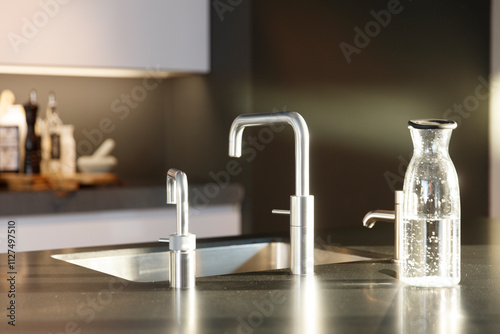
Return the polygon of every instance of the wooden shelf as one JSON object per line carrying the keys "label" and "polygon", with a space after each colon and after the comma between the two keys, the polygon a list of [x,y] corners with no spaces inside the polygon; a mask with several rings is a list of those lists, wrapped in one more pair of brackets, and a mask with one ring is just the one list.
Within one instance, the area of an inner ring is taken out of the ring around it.
{"label": "wooden shelf", "polygon": [[76,190],[82,187],[90,187],[105,186],[122,185],[122,181],[113,173],[76,173],[72,175],[50,174],[38,174],[0,173],[0,183],[6,185],[6,189],[10,191],[36,191],[59,190],[69,191]]}

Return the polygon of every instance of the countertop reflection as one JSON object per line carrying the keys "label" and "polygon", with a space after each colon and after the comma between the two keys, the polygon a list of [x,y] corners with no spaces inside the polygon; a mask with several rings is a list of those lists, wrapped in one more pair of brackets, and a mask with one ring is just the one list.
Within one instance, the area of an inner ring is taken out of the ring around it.
{"label": "countertop reflection", "polygon": [[[444,288],[427,288],[407,286],[397,280],[397,265],[388,261],[338,264],[317,267],[317,274],[311,277],[288,276],[287,271],[283,271],[202,278],[194,291],[170,291],[175,301],[176,325],[168,328],[179,333],[319,333],[436,333],[440,334],[482,332],[499,332],[500,292],[497,286],[500,279],[500,271],[492,269],[491,263],[500,255],[500,248],[496,246],[464,246],[464,278],[459,286]],[[218,288],[214,288],[217,283],[223,284]]]}

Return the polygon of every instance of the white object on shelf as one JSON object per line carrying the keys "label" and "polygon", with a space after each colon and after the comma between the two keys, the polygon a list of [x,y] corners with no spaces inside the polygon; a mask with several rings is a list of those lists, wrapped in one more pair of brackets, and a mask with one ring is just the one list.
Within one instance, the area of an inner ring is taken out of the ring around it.
{"label": "white object on shelf", "polygon": [[7,113],[8,109],[8,107],[14,104],[15,102],[15,96],[13,92],[11,90],[5,89],[0,94],[0,119]]}
{"label": "white object on shelf", "polygon": [[81,172],[88,173],[96,173],[109,172],[117,164],[117,160],[115,157],[107,155],[112,151],[115,146],[115,142],[112,138],[108,138],[99,146],[91,156],[83,156],[78,158],[77,163],[78,168]]}
{"label": "white object on shelf", "polygon": [[115,145],[115,141],[111,138],[107,138],[107,139],[103,141],[101,145],[96,149],[92,155],[95,158],[100,157],[104,157],[110,154],[113,149],[114,149]]}
{"label": "white object on shelf", "polygon": [[108,156],[95,158],[92,156],[83,156],[77,159],[77,164],[78,168],[81,172],[86,173],[98,173],[109,172],[117,163],[117,159],[113,156]]}
{"label": "white object on shelf", "polygon": [[24,0],[5,3],[0,14],[0,32],[3,37],[0,41],[0,73],[89,76],[134,77],[151,77],[143,83],[146,89],[158,84],[156,79],[167,76],[171,73],[205,73],[209,71],[209,14],[210,2],[203,0],[149,0],[145,1],[127,0],[91,0],[79,1],[57,0]]}
{"label": "white object on shelf", "polygon": [[74,125],[60,125],[59,128],[61,139],[61,156],[60,160],[61,168],[61,173],[64,175],[73,175],[76,171],[76,143],[74,137]]}

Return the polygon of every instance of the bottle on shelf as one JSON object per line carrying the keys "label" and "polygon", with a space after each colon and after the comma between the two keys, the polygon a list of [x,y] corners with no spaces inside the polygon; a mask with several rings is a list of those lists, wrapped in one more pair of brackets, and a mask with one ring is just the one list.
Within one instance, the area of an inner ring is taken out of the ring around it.
{"label": "bottle on shelf", "polygon": [[44,139],[42,141],[42,146],[44,147],[44,151],[43,155],[46,167],[47,173],[61,173],[61,137],[59,128],[63,123],[57,111],[57,102],[55,98],[55,93],[51,92],[48,99],[48,103],[46,111],[46,131]]}
{"label": "bottle on shelf", "polygon": [[42,140],[43,154],[42,152],[44,169],[48,173],[54,173],[62,175],[70,175],[76,173],[76,144],[74,138],[74,126],[70,125],[64,124],[59,115],[57,107],[57,103],[54,92],[49,93],[49,99],[46,111],[45,125],[44,134]]}
{"label": "bottle on shelf", "polygon": [[40,141],[35,132],[35,125],[37,117],[37,113],[38,109],[36,91],[32,90],[30,94],[30,99],[28,103],[24,105],[24,109],[26,114],[27,131],[25,143],[24,171],[25,174],[40,174],[40,166],[41,154],[39,145]]}
{"label": "bottle on shelf", "polygon": [[61,146],[60,163],[61,173],[64,175],[70,175],[76,173],[76,143],[74,137],[74,125],[59,125],[58,130],[60,134],[60,142]]}

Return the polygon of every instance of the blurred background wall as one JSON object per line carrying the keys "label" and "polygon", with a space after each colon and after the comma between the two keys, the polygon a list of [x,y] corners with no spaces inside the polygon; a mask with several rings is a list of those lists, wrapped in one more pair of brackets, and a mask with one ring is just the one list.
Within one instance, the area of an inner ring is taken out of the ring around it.
{"label": "blurred background wall", "polygon": [[115,128],[102,136],[115,138],[117,142],[114,154],[120,160],[116,171],[128,186],[163,185],[167,168],[175,167],[186,171],[191,183],[207,184],[205,191],[210,195],[229,182],[239,182],[246,187],[243,228],[244,233],[288,231],[288,217],[272,216],[271,208],[288,208],[290,195],[295,194],[293,134],[291,129],[274,132],[263,131],[259,128],[245,130],[244,139],[255,154],[238,160],[239,169],[228,172],[227,142],[229,126],[236,115],[249,112],[298,111],[306,119],[311,135],[311,194],[316,195],[316,224],[318,228],[359,225],[364,214],[371,209],[391,209],[393,205],[393,190],[402,188],[404,172],[413,150],[406,121],[419,118],[451,118],[460,123],[450,143],[450,153],[460,177],[464,224],[470,218],[487,216],[488,169],[488,106],[490,2],[469,0],[449,1],[314,1],[254,0],[211,3],[211,74],[167,79],[130,108],[127,116],[113,108],[113,103],[131,92],[143,80],[0,75],[0,89],[12,88],[21,104],[27,100],[30,89],[38,89],[41,107],[45,108],[49,91],[56,91],[62,121],[76,125],[75,142],[91,141],[88,135],[93,133],[97,148],[99,124],[103,118],[110,119]]}
{"label": "blurred background wall", "polygon": [[[407,123],[409,119],[428,118],[451,118],[460,123],[450,142],[450,153],[460,178],[463,222],[472,217],[487,216],[488,166],[488,101],[490,1],[279,1],[255,0],[253,4],[253,68],[253,109],[259,112],[268,112],[273,108],[299,111],[307,121],[311,134],[311,193],[316,196],[316,227],[359,225],[365,213],[373,209],[392,209],[394,189],[402,189],[404,173],[413,149]],[[285,217],[268,218],[273,207],[288,207],[288,195],[294,194],[292,139],[280,133],[253,163],[253,208],[255,227],[261,230],[285,230],[287,222]],[[270,219],[281,220],[280,225],[269,223]]]}

